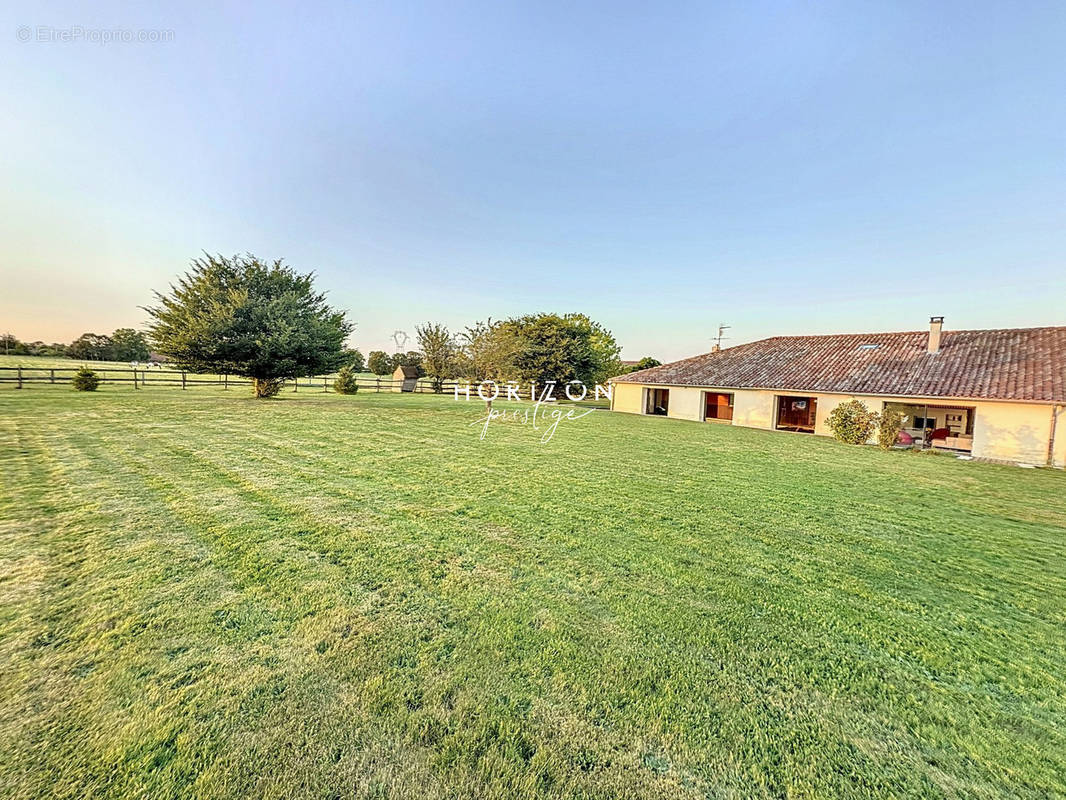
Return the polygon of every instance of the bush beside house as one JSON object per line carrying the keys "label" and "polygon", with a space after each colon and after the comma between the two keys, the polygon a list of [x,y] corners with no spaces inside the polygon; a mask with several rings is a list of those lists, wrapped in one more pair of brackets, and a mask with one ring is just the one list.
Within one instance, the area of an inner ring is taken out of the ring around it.
{"label": "bush beside house", "polygon": [[851,444],[865,444],[879,427],[879,415],[871,410],[861,401],[853,399],[840,404],[830,412],[826,421],[827,426],[836,438],[843,442]]}

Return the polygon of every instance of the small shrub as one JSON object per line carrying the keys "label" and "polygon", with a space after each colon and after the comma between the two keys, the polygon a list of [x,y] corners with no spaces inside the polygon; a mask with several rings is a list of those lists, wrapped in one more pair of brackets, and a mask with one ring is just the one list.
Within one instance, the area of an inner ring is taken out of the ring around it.
{"label": "small shrub", "polygon": [[349,366],[345,366],[340,369],[337,377],[334,383],[334,388],[337,393],[348,395],[356,394],[358,390],[357,373],[353,367]]}
{"label": "small shrub", "polygon": [[899,436],[907,417],[900,412],[895,410],[886,409],[880,416],[878,432],[878,445],[883,449],[890,449],[898,443]]}
{"label": "small shrub", "polygon": [[100,380],[97,374],[92,370],[86,367],[82,367],[77,371],[72,380],[72,385],[75,390],[80,391],[96,391],[99,385]]}
{"label": "small shrub", "polygon": [[827,419],[827,424],[835,437],[840,441],[851,444],[863,444],[867,442],[878,426],[879,416],[860,401],[854,399],[840,404],[830,413]]}
{"label": "small shrub", "polygon": [[253,380],[253,389],[256,398],[267,398],[276,396],[281,390],[284,380],[279,378],[273,378],[265,379],[257,378]]}

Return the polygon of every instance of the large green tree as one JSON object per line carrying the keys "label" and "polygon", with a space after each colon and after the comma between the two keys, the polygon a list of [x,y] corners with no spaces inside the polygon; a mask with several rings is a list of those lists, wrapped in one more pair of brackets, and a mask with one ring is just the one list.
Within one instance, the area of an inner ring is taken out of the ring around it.
{"label": "large green tree", "polygon": [[428,322],[423,326],[415,326],[420,350],[423,357],[423,368],[425,373],[431,380],[434,392],[441,393],[445,380],[455,376],[456,358],[456,346],[454,338],[446,326]]}
{"label": "large green tree", "polygon": [[119,361],[146,361],[149,357],[149,349],[146,336],[142,333],[130,328],[122,328],[114,331],[111,337],[112,358]]}
{"label": "large green tree", "polygon": [[460,344],[457,359],[457,374],[476,382],[487,380],[505,381],[515,377],[514,357],[520,346],[514,326],[506,326],[500,321],[494,321],[490,319],[484,322],[478,321],[473,326],[468,326],[460,336]]}
{"label": "large green tree", "polygon": [[344,360],[344,343],[352,328],[342,312],[327,305],[324,294],[314,291],[313,274],[299,274],[280,260],[267,263],[251,255],[228,257],[206,255],[192,261],[190,270],[164,295],[157,292],[158,305],[146,309],[152,319],[148,331],[157,351],[169,357],[178,367],[195,372],[222,372],[251,378],[257,398],[275,395],[284,379],[335,371]]}
{"label": "large green tree", "polygon": [[359,349],[346,349],[344,352],[342,366],[350,367],[354,373],[360,373],[364,371],[366,366],[364,357]]}
{"label": "large green tree", "polygon": [[370,351],[367,362],[367,367],[374,375],[383,376],[389,374],[394,370],[389,356],[383,351]]}
{"label": "large green tree", "polygon": [[535,381],[539,386],[551,381],[557,382],[557,391],[561,392],[563,385],[574,380],[591,382],[595,367],[594,356],[587,332],[556,314],[538,314],[511,319],[504,322],[503,327],[511,330],[520,344],[513,361],[517,379],[524,383]]}
{"label": "large green tree", "polygon": [[515,380],[525,383],[536,381],[541,387],[548,381],[555,381],[560,394],[565,383],[579,379],[587,385],[601,382],[623,371],[618,357],[620,349],[610,331],[584,314],[559,315],[541,313],[494,322],[478,322],[463,333],[458,363],[459,372],[471,380]]}
{"label": "large green tree", "polygon": [[564,314],[563,320],[586,336],[592,357],[592,367],[587,382],[596,383],[605,383],[607,379],[616,375],[623,371],[620,358],[621,348],[617,343],[611,332],[602,325],[589,318],[585,313]]}
{"label": "large green tree", "polygon": [[67,349],[67,353],[70,358],[80,360],[108,360],[112,359],[113,343],[109,336],[90,333],[84,333],[70,344]]}

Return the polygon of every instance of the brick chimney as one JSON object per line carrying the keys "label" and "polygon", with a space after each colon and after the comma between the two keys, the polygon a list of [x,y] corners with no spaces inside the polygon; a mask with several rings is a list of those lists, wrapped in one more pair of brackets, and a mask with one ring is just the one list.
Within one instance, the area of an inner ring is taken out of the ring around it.
{"label": "brick chimney", "polygon": [[931,354],[936,354],[940,348],[941,335],[944,318],[943,316],[932,316],[930,319],[930,330],[928,338],[927,350]]}

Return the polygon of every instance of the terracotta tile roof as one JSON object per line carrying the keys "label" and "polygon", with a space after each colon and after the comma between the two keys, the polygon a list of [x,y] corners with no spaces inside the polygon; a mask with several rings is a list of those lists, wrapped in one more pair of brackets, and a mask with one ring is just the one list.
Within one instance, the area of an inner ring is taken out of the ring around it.
{"label": "terracotta tile roof", "polygon": [[927,331],[790,337],[774,337],[615,377],[614,382],[737,388],[785,389],[842,393],[1009,400],[1066,404],[1066,327],[956,331],[943,331],[939,353],[927,353]]}

